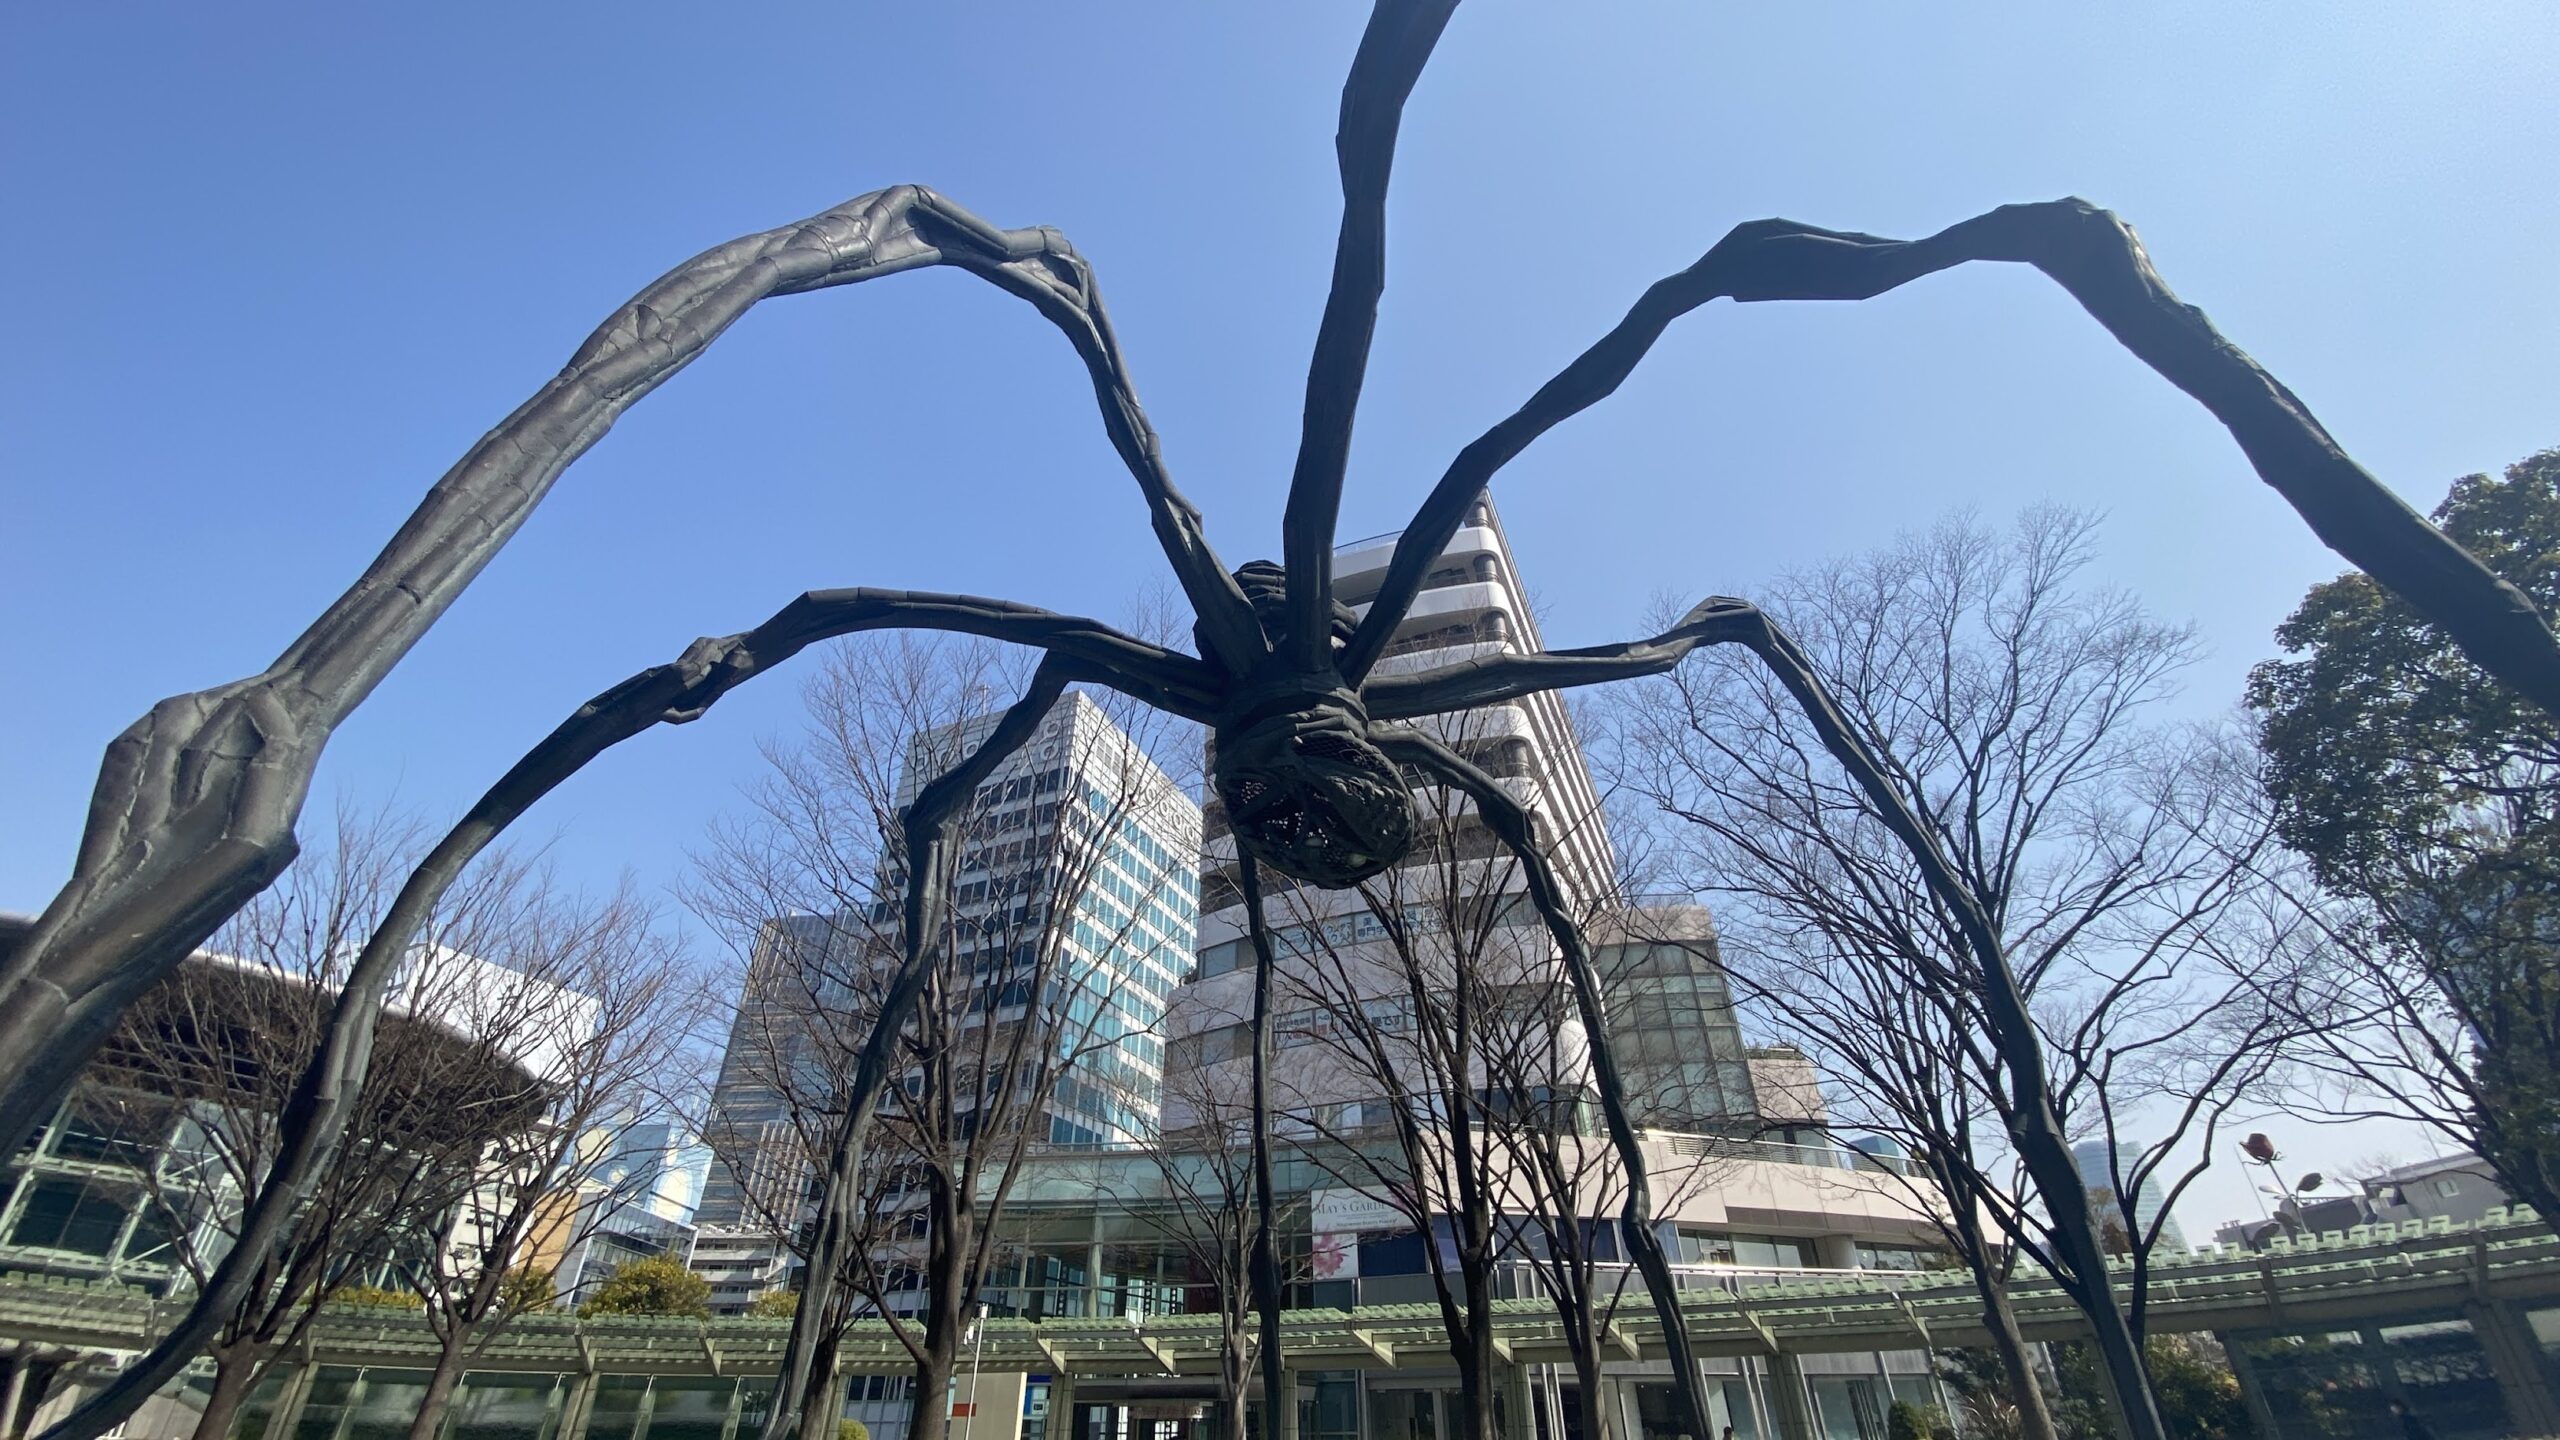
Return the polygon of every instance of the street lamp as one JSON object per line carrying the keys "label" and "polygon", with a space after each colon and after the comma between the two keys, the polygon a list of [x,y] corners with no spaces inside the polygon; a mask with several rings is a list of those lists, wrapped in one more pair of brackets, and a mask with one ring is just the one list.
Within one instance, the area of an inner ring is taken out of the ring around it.
{"label": "street lamp", "polygon": [[964,1336],[964,1342],[972,1347],[973,1354],[968,1412],[964,1417],[963,1440],[968,1440],[973,1429],[978,1400],[978,1377],[982,1366],[985,1323],[989,1314],[989,1306],[982,1302],[977,1308],[977,1317]]}
{"label": "street lamp", "polygon": [[2320,1171],[2306,1174],[2295,1184],[2286,1184],[2276,1166],[2284,1158],[2264,1133],[2252,1133],[2238,1144],[2246,1159],[2263,1167],[2274,1184],[2256,1188],[2263,1199],[2267,1195],[2277,1196],[2274,1216],[2289,1236],[2300,1235],[2308,1228],[2303,1218],[2300,1196],[2316,1191],[2330,1182]]}

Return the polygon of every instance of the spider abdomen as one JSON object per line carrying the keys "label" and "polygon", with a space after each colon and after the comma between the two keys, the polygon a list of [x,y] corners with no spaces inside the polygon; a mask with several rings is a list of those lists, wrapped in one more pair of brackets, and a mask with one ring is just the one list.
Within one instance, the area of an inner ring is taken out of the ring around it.
{"label": "spider abdomen", "polygon": [[1296,879],[1327,888],[1345,888],[1388,869],[1410,851],[1416,829],[1413,801],[1401,771],[1365,734],[1365,718],[1346,694],[1219,729],[1212,780],[1240,848],[1254,859]]}

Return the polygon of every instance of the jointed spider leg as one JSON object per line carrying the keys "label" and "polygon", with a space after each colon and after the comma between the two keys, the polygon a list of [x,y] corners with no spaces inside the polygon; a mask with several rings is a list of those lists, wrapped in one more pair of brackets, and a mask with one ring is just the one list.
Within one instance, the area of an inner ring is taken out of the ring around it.
{"label": "jointed spider leg", "polygon": [[[2046,1078],[2042,1042],[1996,926],[1943,850],[1938,835],[1918,814],[1833,699],[1796,643],[1754,607],[1722,598],[1703,603],[1672,633],[1618,650],[1614,662],[1659,671],[1663,657],[1709,643],[1737,643],[1749,647],[1785,688],[1826,749],[1859,786],[1872,811],[1909,853],[1934,899],[1947,910],[1971,955],[1989,1037],[2008,1078],[2010,1134],[2054,1226],[2059,1282],[2079,1300],[2104,1350],[2129,1360],[2136,1352],[2122,1312],[2115,1304],[2103,1251],[2078,1199],[2081,1185]],[[1468,704],[1486,704],[1575,682],[1573,666],[1544,670],[1533,664],[1489,665],[1472,675],[1463,666],[1417,677],[1403,699],[1435,713],[1454,695]],[[1612,663],[1607,648],[1581,653],[1577,664]],[[1407,732],[1395,732],[1396,744],[1418,748]],[[2155,1416],[2140,1433],[2161,1434]],[[1489,821],[1494,818],[1493,804],[1478,796]],[[1538,657],[1500,657],[1533,662]]]}
{"label": "jointed spider leg", "polygon": [[839,1268],[852,1241],[862,1195],[858,1179],[869,1126],[888,1081],[897,1043],[932,972],[947,917],[942,898],[951,876],[958,825],[979,785],[1032,737],[1071,679],[1070,667],[1053,656],[1041,664],[1022,697],[1007,710],[985,742],[953,768],[924,786],[902,818],[906,883],[901,959],[882,991],[879,1012],[858,1054],[824,1163],[824,1182],[802,1290],[762,1433],[766,1440],[784,1440],[799,1433]]}
{"label": "jointed spider leg", "polygon": [[1201,514],[1175,486],[1163,460],[1160,441],[1142,409],[1090,266],[1054,228],[1001,231],[929,191],[916,217],[928,230],[949,226],[968,241],[943,247],[951,262],[1029,302],[1064,333],[1087,367],[1108,436],[1143,493],[1158,540],[1206,633],[1213,655],[1233,673],[1240,673],[1264,652],[1260,626],[1236,582],[1205,537]]}
{"label": "jointed spider leg", "polygon": [[1220,661],[1234,674],[1264,652],[1249,606],[1200,533],[1198,516],[1167,479],[1084,264],[1053,229],[999,230],[928,189],[904,185],[859,197],[803,221],[729,242],[683,263],[623,306],[581,346],[562,371],[479,442],[435,486],[362,576],[261,674],[161,702],[108,746],[72,877],[0,973],[0,1154],[14,1148],[52,1106],[127,1006],[278,875],[297,850],[293,829],[327,739],[514,535],[565,468],[601,438],[625,409],[688,364],[757,302],[947,263],[963,267],[1030,301],[1068,334],[1092,375],[1113,442],[1140,482],[1163,543]]}
{"label": "jointed spider leg", "polygon": [[1352,434],[1385,282],[1386,199],[1403,108],[1458,0],[1378,0],[1369,20],[1342,89],[1336,147],[1344,203],[1330,286],[1308,371],[1301,437],[1283,522],[1283,557],[1287,574],[1287,629],[1299,668],[1312,672],[1332,661],[1330,622],[1332,549]]}
{"label": "jointed spider leg", "polygon": [[1672,320],[1712,300],[1866,299],[1959,263],[1998,260],[2032,264],[2062,286],[2133,354],[2205,406],[2229,430],[2263,480],[2287,499],[2328,545],[2445,627],[2475,664],[2560,715],[2560,642],[2527,598],[2426,521],[2345,454],[2299,400],[2167,288],[2126,223],[2083,200],[2002,207],[1919,241],[1897,241],[1772,219],[1740,225],[1688,269],[1654,284],[1616,327],[1457,457],[1402,535],[1373,608],[1343,656],[1344,675],[1356,685],[1376,662],[1434,562],[1491,476],[1549,428],[1614,392]]}
{"label": "jointed spider leg", "polygon": [[1371,676],[1359,693],[1373,720],[1407,719],[1494,704],[1539,692],[1657,674],[1673,669],[1698,645],[1744,638],[1760,623],[1758,610],[1746,602],[1728,597],[1711,597],[1689,611],[1675,628],[1645,640],[1625,644],[1545,652],[1490,655],[1421,672]]}
{"label": "jointed spider leg", "polygon": [[1276,1199],[1271,1148],[1272,1124],[1270,1071],[1274,1050],[1276,956],[1264,908],[1258,862],[1240,850],[1240,887],[1256,963],[1251,1030],[1251,1161],[1256,1223],[1248,1256],[1249,1282],[1257,1316],[1258,1358],[1263,1387],[1263,1436],[1284,1434],[1282,1406],[1291,1403],[1285,1388],[1281,1320],[1284,1299],[1276,1236]]}
{"label": "jointed spider leg", "polygon": [[806,592],[756,629],[734,639],[738,649],[763,669],[810,644],[856,632],[888,628],[934,629],[969,634],[1041,650],[1077,667],[1069,678],[1103,684],[1176,716],[1206,723],[1221,699],[1222,677],[1198,659],[1128,635],[1098,621],[1011,602],[962,595],[856,588]]}
{"label": "jointed spider leg", "polygon": [[610,748],[661,724],[689,723],[734,689],[821,640],[868,629],[915,628],[960,631],[1049,649],[1034,685],[1082,680],[1108,684],[1179,713],[1190,713],[1206,680],[1205,667],[1089,620],[976,597],[850,589],[804,593],[749,633],[694,642],[678,660],[640,672],[585,703],[524,756],[452,827],[410,876],[348,972],[319,1050],[279,1115],[278,1152],[261,1191],[242,1217],[235,1242],[181,1319],[155,1345],[47,1433],[45,1440],[88,1440],[116,1426],[187,1365],[244,1298],[289,1223],[334,1158],[369,1070],[373,1037],[388,985],[421,928],[465,867],[533,805]]}
{"label": "jointed spider leg", "polygon": [[1413,765],[1470,797],[1484,821],[1520,861],[1531,901],[1546,923],[1559,950],[1584,1030],[1594,1081],[1609,1138],[1626,1173],[1622,1230],[1655,1306],[1688,1434],[1711,1435],[1696,1354],[1689,1338],[1677,1284],[1655,1227],[1647,1169],[1615,1058],[1604,997],[1582,930],[1570,911],[1557,876],[1535,836],[1528,812],[1493,778],[1435,738],[1416,730],[1398,729],[1378,733],[1379,747],[1399,762]]}

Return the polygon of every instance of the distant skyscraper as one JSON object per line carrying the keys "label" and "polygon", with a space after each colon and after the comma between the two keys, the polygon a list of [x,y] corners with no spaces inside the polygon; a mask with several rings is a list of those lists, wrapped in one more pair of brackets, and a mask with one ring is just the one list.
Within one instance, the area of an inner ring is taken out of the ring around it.
{"label": "distant skyscraper", "polygon": [[[1042,1141],[1074,1145],[1132,1141],[1156,1128],[1164,1051],[1159,1031],[1164,1005],[1194,951],[1200,810],[1088,696],[1070,692],[1052,711],[1033,738],[982,785],[958,855],[953,931],[957,963],[972,967],[995,1024],[1018,1023],[1022,1001],[1001,978],[1006,967],[1028,968],[1033,944],[1053,944],[1052,995],[1068,996],[1064,1022],[1082,1037],[1081,1052],[1048,1101]],[[854,923],[819,915],[778,916],[761,935],[714,1090],[712,1140],[724,1157],[710,1169],[699,1209],[695,1267],[715,1283],[714,1308],[732,1311],[787,1281],[791,1262],[770,1222],[814,1202],[814,1182],[792,1112],[827,1091],[823,1042],[805,1016],[853,1010],[851,979],[885,962],[894,919],[885,899],[877,912]],[[911,743],[897,801],[909,804],[923,785],[984,740],[1000,717],[990,714],[918,736]],[[1071,898],[1055,892],[1069,877],[1083,882]],[[1062,897],[1071,908],[1044,923]]]}
{"label": "distant skyscraper", "polygon": [[[2090,1194],[2092,1209],[2102,1225],[2112,1223],[2121,1226],[2121,1214],[2115,1203],[2109,1142],[2098,1138],[2073,1145],[2071,1152],[2075,1165]],[[2135,1197],[2136,1222],[2147,1232],[2167,1207],[2156,1174],[2146,1176]],[[2182,1252],[2190,1248],[2173,1216],[2159,1226],[2159,1245],[2164,1250]]]}

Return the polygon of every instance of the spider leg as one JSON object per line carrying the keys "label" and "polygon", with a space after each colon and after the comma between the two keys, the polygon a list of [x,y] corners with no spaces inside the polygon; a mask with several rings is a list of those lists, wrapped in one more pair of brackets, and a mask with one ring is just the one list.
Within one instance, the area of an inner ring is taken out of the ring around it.
{"label": "spider leg", "polygon": [[1086,366],[1109,439],[1143,493],[1159,543],[1209,637],[1214,657],[1239,674],[1265,650],[1259,623],[1233,577],[1207,541],[1200,512],[1176,487],[1163,460],[1160,441],[1143,412],[1089,263],[1053,228],[1000,231],[929,190],[915,214],[929,225],[950,225],[970,242],[943,247],[948,261],[1027,301],[1066,336]]}
{"label": "spider leg", "polygon": [[1627,1175],[1622,1228],[1657,1313],[1675,1385],[1691,1435],[1711,1435],[1696,1354],[1687,1331],[1677,1283],[1656,1230],[1647,1170],[1610,1039],[1605,1000],[1583,933],[1570,912],[1560,882],[1534,834],[1528,812],[1493,778],[1435,738],[1413,729],[1379,732],[1376,743],[1392,758],[1413,765],[1470,798],[1487,824],[1520,861],[1530,896],[1558,947],[1586,1035],[1593,1076],[1609,1138]]}
{"label": "spider leg", "polygon": [[[1434,714],[1453,696],[1477,705],[1610,675],[1576,676],[1575,666],[1620,666],[1619,674],[1658,673],[1700,644],[1737,643],[1750,649],[1787,692],[1832,757],[1856,782],[1873,812],[1911,856],[1932,895],[1954,920],[1976,972],[1987,1032],[2009,1080],[2009,1127],[2021,1159],[2053,1221],[2059,1280],[2087,1315],[2103,1346],[2128,1347],[2133,1343],[2108,1278],[2103,1250],[2079,1200],[2081,1184],[2047,1078],[2042,1041],[1997,927],[1944,851],[1934,830],[1916,814],[1886,769],[1839,708],[1798,644],[1755,607],[1729,599],[1706,601],[1670,633],[1636,645],[1581,652],[1554,670],[1524,664],[1468,674],[1464,665],[1415,677],[1404,699]],[[1497,830],[1509,836],[1496,812],[1512,803],[1487,778],[1466,787]],[[1397,731],[1381,748],[1427,756],[1437,743]],[[1454,777],[1448,762],[1428,758],[1424,767]],[[1373,716],[1391,712],[1373,701]],[[1532,865],[1533,896],[1541,894]]]}
{"label": "spider leg", "polygon": [[735,638],[759,670],[787,658],[809,644],[857,632],[888,628],[920,628],[965,633],[1042,650],[1075,667],[1069,678],[1106,685],[1182,718],[1205,723],[1221,699],[1222,677],[1202,661],[1126,634],[1095,620],[974,596],[861,588],[808,591],[759,627]]}
{"label": "spider leg", "polygon": [[[466,867],[528,809],[607,750],[660,724],[688,724],[734,688],[778,666],[814,642],[860,631],[893,628],[944,629],[1037,646],[1049,652],[1019,710],[1050,685],[1047,699],[1024,725],[1034,725],[1064,684],[1077,679],[1106,684],[1187,715],[1209,679],[1204,666],[1091,621],[1003,601],[899,591],[848,589],[810,592],[790,602],[762,626],[739,635],[695,641],[678,660],[638,673],[588,701],[517,762],[436,845],[408,879],[349,971],[321,1047],[279,1115],[278,1154],[263,1189],[241,1220],[236,1241],[180,1320],[155,1345],[50,1431],[45,1440],[91,1440],[126,1418],[194,1358],[253,1285],[257,1272],[334,1158],[369,1070],[372,1038],[392,975],[419,931]],[[911,813],[944,814],[954,802],[928,788]],[[1014,721],[1011,711],[990,740],[960,768],[977,765]]]}
{"label": "spider leg", "polygon": [[1027,299],[1068,335],[1092,376],[1108,434],[1144,492],[1159,536],[1220,662],[1237,674],[1264,651],[1250,607],[1201,534],[1198,513],[1171,485],[1084,263],[1054,229],[1000,230],[924,187],[898,186],[859,197],[800,222],[728,242],[679,265],[614,313],[546,385],[470,449],[436,484],[363,575],[261,674],[161,702],[108,746],[73,873],[0,974],[0,1153],[16,1145],[49,1110],[128,1004],[276,877],[297,851],[293,829],[327,739],[515,534],[565,468],[601,438],[625,409],[683,368],[757,302],[949,263]]}
{"label": "spider leg", "polygon": [[1053,656],[1041,664],[1028,687],[976,751],[922,789],[903,817],[907,877],[901,959],[883,991],[880,1011],[859,1053],[826,1161],[825,1180],[804,1282],[761,1436],[782,1440],[797,1434],[822,1342],[830,1296],[843,1255],[851,1243],[861,1198],[858,1180],[868,1128],[889,1078],[896,1044],[931,974],[946,916],[939,899],[950,878],[958,823],[979,785],[1031,738],[1071,678],[1070,667]]}
{"label": "spider leg", "polygon": [[1276,1247],[1276,1203],[1270,1143],[1272,1129],[1269,1074],[1273,1051],[1275,955],[1265,913],[1258,863],[1239,849],[1241,890],[1257,965],[1251,1021],[1251,1159],[1255,1207],[1255,1228],[1248,1257],[1249,1281],[1257,1317],[1259,1367],[1263,1383],[1263,1436],[1283,1435],[1281,1406],[1287,1404],[1281,1326],[1283,1302],[1282,1275]]}
{"label": "spider leg", "polygon": [[1373,720],[1407,719],[1495,704],[1534,693],[1663,673],[1676,667],[1696,646],[1745,637],[1761,622],[1756,607],[1729,597],[1712,597],[1690,610],[1675,628],[1648,639],[1625,644],[1545,652],[1489,655],[1421,672],[1372,676],[1359,692]]}
{"label": "spider leg", "polygon": [[1713,300],[1859,300],[1968,261],[2030,263],[2059,284],[2138,358],[2200,403],[2229,430],[2260,477],[2292,504],[2326,544],[2446,628],[2475,664],[2560,715],[2560,642],[2529,599],[2424,519],[2345,454],[2299,399],[2216,331],[2201,311],[2179,301],[2156,273],[2133,230],[2115,215],[2077,199],[1999,208],[1921,240],[1906,242],[1770,219],[1740,225],[1688,269],[1653,284],[1619,324],[1455,459],[1400,539],[1375,604],[1343,656],[1343,675],[1355,684],[1369,673],[1474,498],[1498,470],[1548,429],[1612,393],[1674,319]]}
{"label": "spider leg", "polygon": [[1403,108],[1458,0],[1377,0],[1342,89],[1336,147],[1344,203],[1330,285],[1307,376],[1301,438],[1283,522],[1289,639],[1301,667],[1311,672],[1331,663],[1332,550],[1353,427],[1385,283],[1386,249],[1385,205]]}

